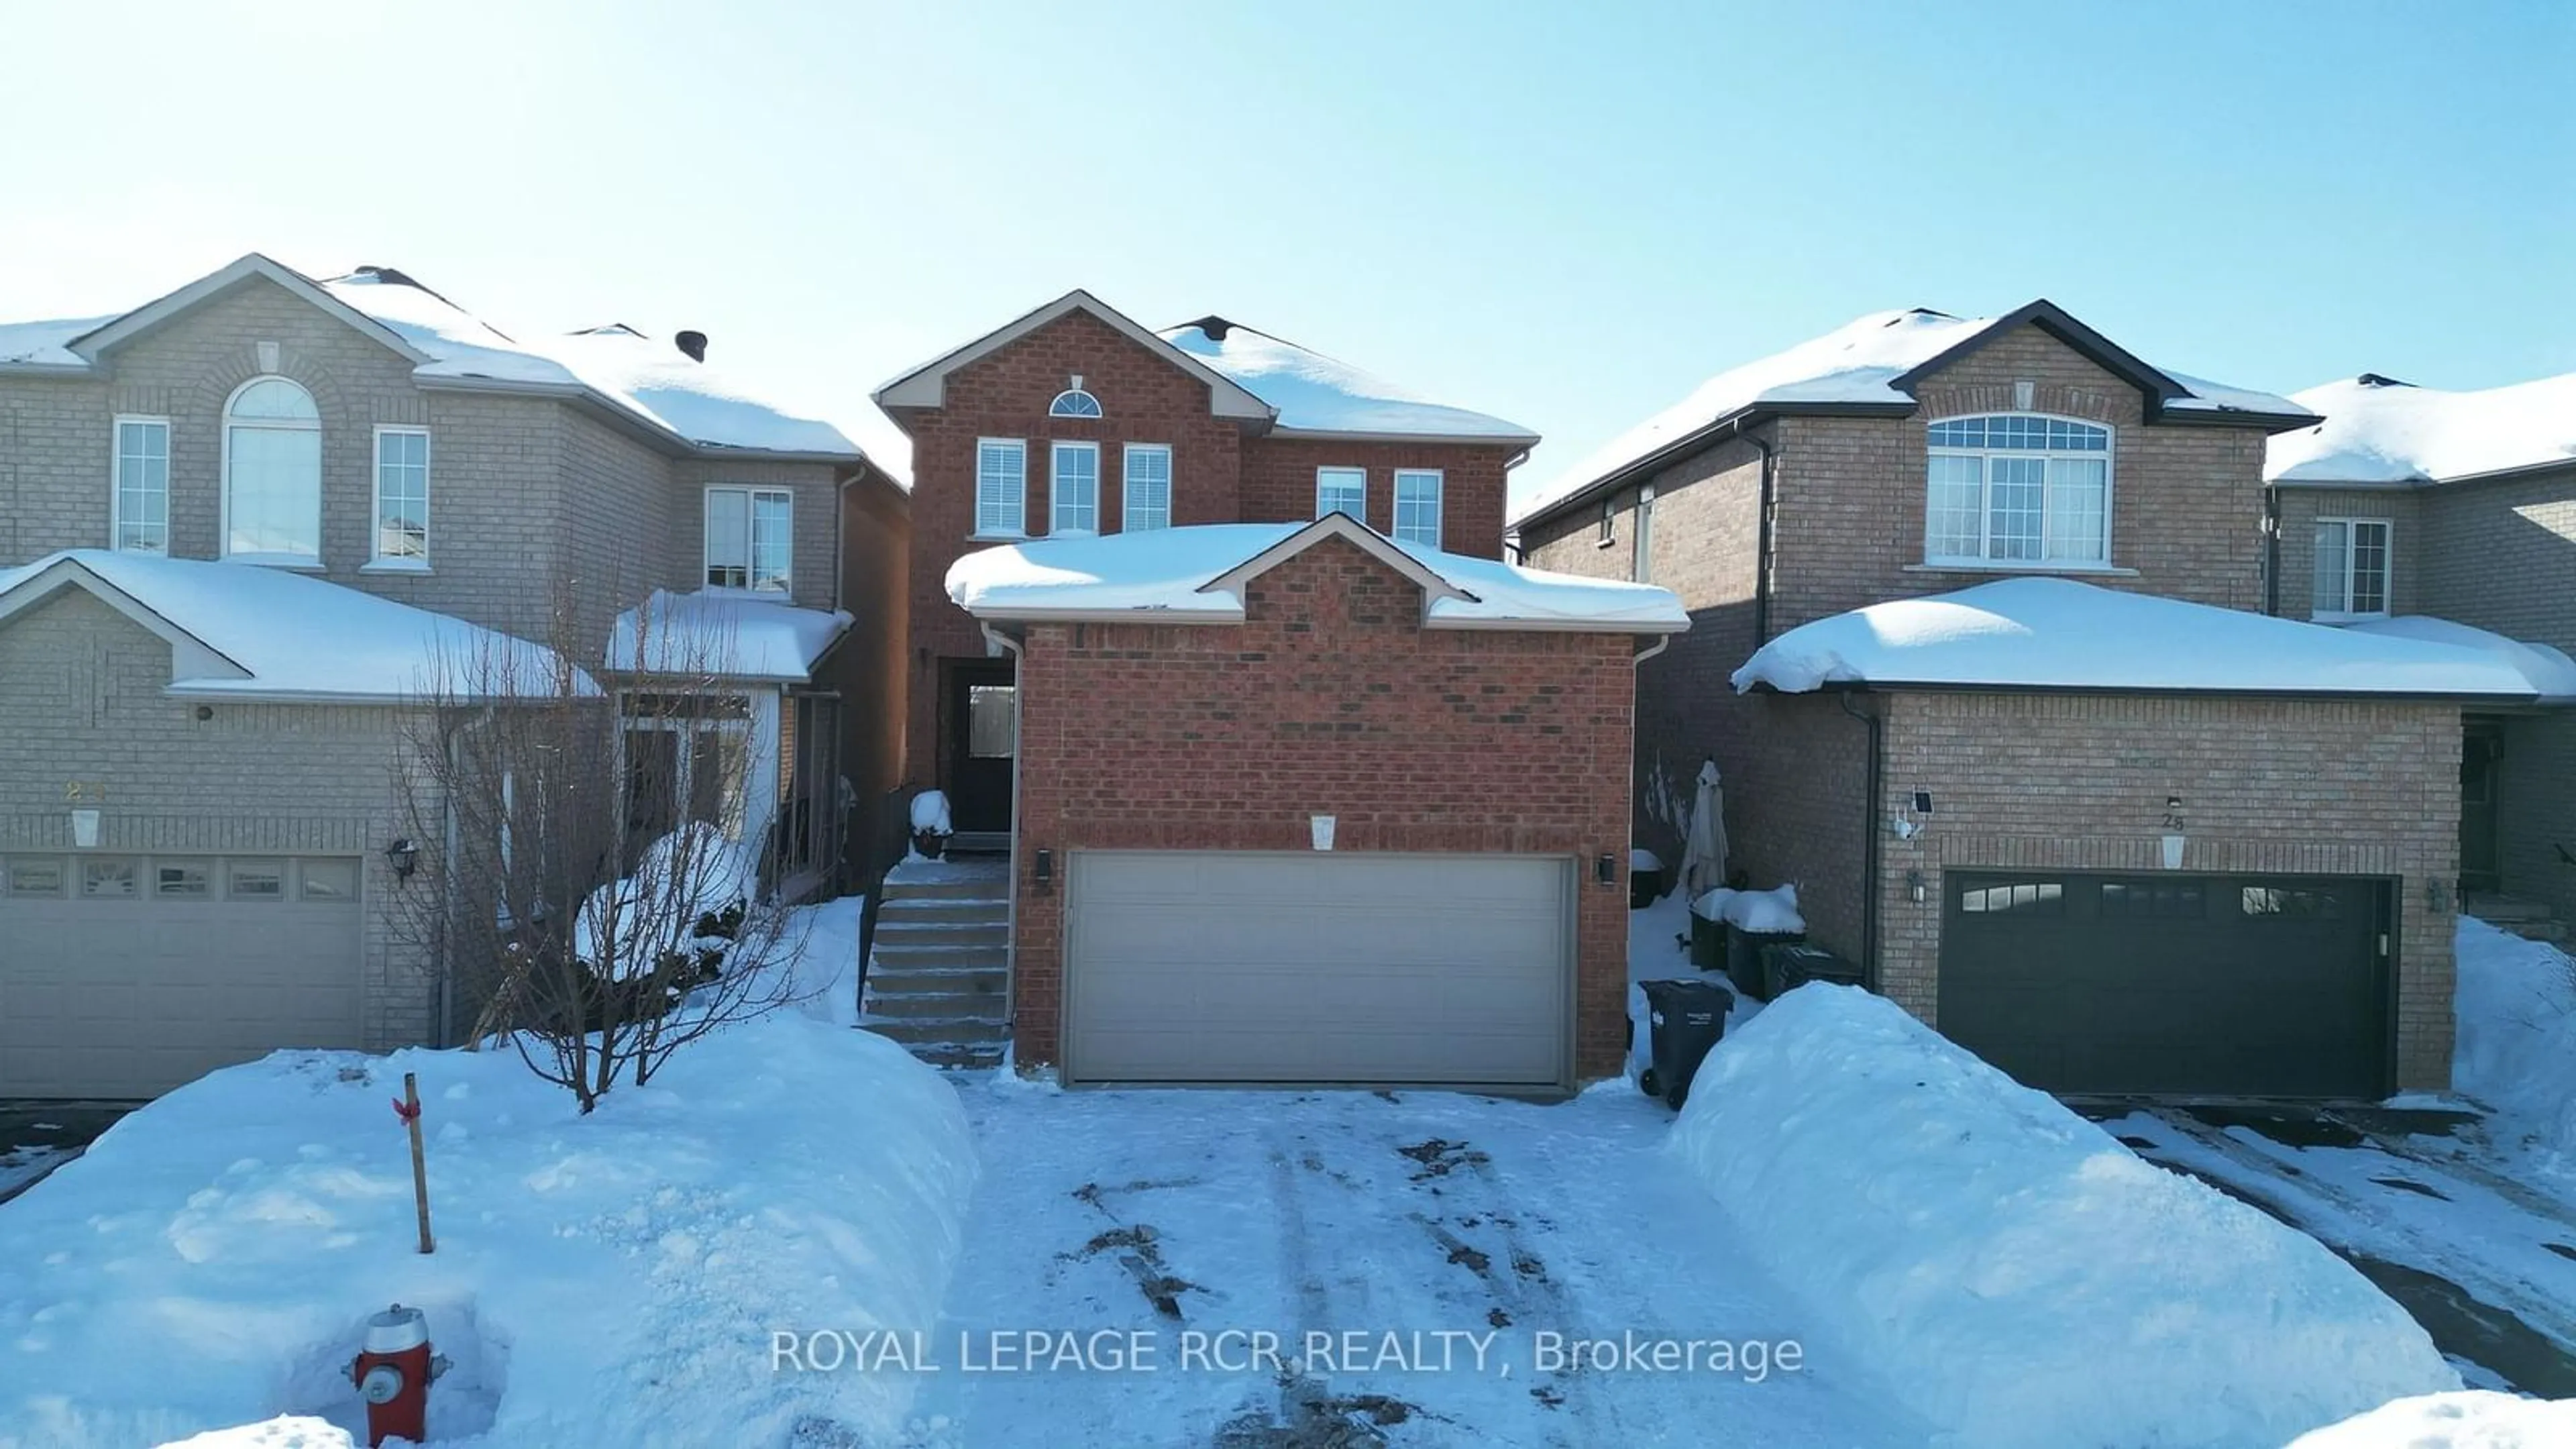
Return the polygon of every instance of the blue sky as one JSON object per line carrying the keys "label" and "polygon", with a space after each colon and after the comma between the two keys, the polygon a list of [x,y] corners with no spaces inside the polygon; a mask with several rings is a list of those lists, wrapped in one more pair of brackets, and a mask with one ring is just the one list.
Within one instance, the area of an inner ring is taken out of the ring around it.
{"label": "blue sky", "polygon": [[256,247],[312,271],[397,264],[506,328],[700,327],[726,362],[805,405],[855,422],[884,378],[1079,284],[1154,326],[1216,311],[1549,436],[1516,481],[1523,491],[1712,373],[1889,306],[1984,314],[2046,295],[2158,364],[2282,391],[2367,369],[2462,388],[2576,369],[2576,3],[2285,3],[1014,5],[459,3],[401,8],[275,0],[258,6],[17,6],[0,150],[0,318],[119,310]]}

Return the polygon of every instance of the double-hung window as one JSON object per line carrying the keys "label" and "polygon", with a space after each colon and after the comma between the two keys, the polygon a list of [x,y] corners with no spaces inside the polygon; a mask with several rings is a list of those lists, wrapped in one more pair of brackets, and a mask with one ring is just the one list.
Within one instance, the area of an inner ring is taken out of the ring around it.
{"label": "double-hung window", "polygon": [[2312,615],[2323,620],[2385,617],[2389,612],[2391,565],[2391,525],[2388,520],[2321,518],[2315,524],[2316,561],[2312,598]]}
{"label": "double-hung window", "polygon": [[1051,513],[1050,533],[1056,535],[1087,535],[1099,532],[1100,449],[1096,442],[1055,441],[1051,445],[1050,498]]}
{"label": "double-hung window", "polygon": [[2111,429],[2084,422],[2022,413],[1948,419],[1930,424],[1925,526],[1926,564],[2100,567],[2109,565],[2108,529],[2111,476]]}
{"label": "double-hung window", "polygon": [[1443,476],[1441,471],[1401,469],[1394,473],[1394,525],[1392,536],[1397,540],[1437,549],[1441,541]]}
{"label": "double-hung window", "polygon": [[224,428],[224,556],[236,561],[316,567],[320,562],[321,522],[321,434],[318,410],[306,389],[282,376],[262,376],[242,385],[226,403]]}
{"label": "double-hung window", "polygon": [[1343,467],[1322,467],[1317,469],[1317,496],[1315,516],[1319,519],[1339,510],[1365,523],[1366,472],[1363,468]]}
{"label": "double-hung window", "polygon": [[1129,532],[1163,529],[1171,526],[1172,456],[1169,445],[1126,443],[1123,458],[1124,491],[1121,528]]}
{"label": "double-hung window", "polygon": [[1019,537],[1025,534],[1026,445],[1025,440],[986,438],[978,442],[975,534],[988,537]]}
{"label": "double-hung window", "polygon": [[115,443],[111,546],[115,549],[166,555],[168,547],[169,422],[163,418],[121,417],[114,419]]}
{"label": "double-hung window", "polygon": [[375,436],[375,537],[372,562],[378,568],[424,568],[428,567],[427,534],[429,487],[429,433],[423,428],[379,427]]}
{"label": "double-hung window", "polygon": [[705,490],[705,583],[711,587],[788,592],[791,586],[793,494],[788,491],[719,486]]}

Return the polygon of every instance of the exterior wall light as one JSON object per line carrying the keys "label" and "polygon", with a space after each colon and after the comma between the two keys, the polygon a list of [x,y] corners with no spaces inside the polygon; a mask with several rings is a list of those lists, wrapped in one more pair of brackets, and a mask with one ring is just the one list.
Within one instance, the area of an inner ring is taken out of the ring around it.
{"label": "exterior wall light", "polygon": [[1037,885],[1044,886],[1051,884],[1053,875],[1053,862],[1051,849],[1036,849],[1033,858],[1034,880]]}
{"label": "exterior wall light", "polygon": [[384,857],[398,879],[409,879],[417,867],[418,849],[414,842],[407,837],[398,838],[385,848]]}

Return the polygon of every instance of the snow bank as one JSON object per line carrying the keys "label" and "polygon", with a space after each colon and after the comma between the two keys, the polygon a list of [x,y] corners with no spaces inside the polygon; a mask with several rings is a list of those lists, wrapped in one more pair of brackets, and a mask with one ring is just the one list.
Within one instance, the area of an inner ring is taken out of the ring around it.
{"label": "snow bank", "polygon": [[[307,574],[246,564],[168,558],[128,551],[81,549],[54,553],[15,569],[0,569],[0,600],[44,576],[68,580],[75,572],[103,583],[223,657],[173,679],[172,693],[182,695],[288,695],[318,699],[399,700],[430,694],[472,697],[545,696],[557,692],[560,663],[553,650],[470,623],[327,582]],[[571,669],[569,687],[592,695],[598,688],[583,671]]]}
{"label": "snow bank", "polygon": [[160,1449],[354,1449],[363,1436],[353,1439],[351,1433],[325,1421],[305,1416],[282,1416],[261,1423],[210,1431],[165,1445]]}
{"label": "snow bank", "polygon": [[1535,443],[1536,435],[1516,424],[1467,410],[1434,403],[1349,365],[1239,324],[1224,325],[1222,341],[1212,338],[1201,325],[1193,324],[1161,331],[1161,338],[1222,374],[1277,411],[1277,426],[1286,430],[1395,436],[1488,439],[1501,443]]}
{"label": "snow bank", "polygon": [[2576,1444],[2576,1401],[2538,1401],[2498,1392],[2471,1391],[2404,1398],[2343,1422],[2299,1437],[2287,1449],[2559,1449]]}
{"label": "snow bank", "polygon": [[720,675],[732,678],[807,681],[820,658],[854,622],[849,612],[797,608],[775,598],[741,591],[712,589],[683,594],[656,589],[643,604],[620,613],[613,623],[604,666],[611,671]]}
{"label": "snow bank", "polygon": [[1702,1067],[1674,1136],[1675,1152],[1726,1209],[1746,1245],[1917,1412],[1977,1449],[2075,1449],[2079,1446],[2189,1445],[2201,1449],[2273,1449],[2298,1432],[2404,1395],[2457,1389],[2460,1381],[2413,1320],[2316,1241],[2194,1181],[2150,1166],[2049,1097],[2019,1086],[1881,998],[1821,982],[1789,992],[1724,1038]]}
{"label": "snow bank", "polygon": [[2353,622],[2339,626],[2349,631],[2381,637],[2411,639],[2482,651],[2519,672],[2543,702],[2558,703],[2576,702],[2576,660],[2549,644],[2516,640],[2501,634],[2433,616],[2409,616]]}
{"label": "snow bank", "polygon": [[[1066,612],[1141,611],[1214,623],[1240,620],[1245,605],[1239,591],[1208,586],[1247,562],[1311,529],[1320,538],[1363,527],[1338,514],[1310,523],[1200,525],[1102,536],[1032,540],[970,552],[952,565],[944,581],[951,601],[981,618],[1016,618]],[[1370,536],[1361,546],[1396,551],[1464,596],[1433,598],[1426,615],[1433,625],[1522,624],[1538,627],[1598,626],[1616,632],[1680,632],[1690,620],[1675,594],[1655,586],[1553,573]]]}
{"label": "snow bank", "polygon": [[2318,426],[2275,436],[2268,440],[2264,476],[2269,481],[2392,483],[2438,481],[2576,460],[2576,372],[2493,389],[2459,392],[2420,387],[2368,376],[2328,384],[2294,395],[2299,405],[2324,417]]}
{"label": "snow bank", "polygon": [[2505,1130],[2528,1138],[2543,1151],[2576,1159],[2576,962],[2549,944],[2526,940],[2468,916],[2460,916],[2456,928],[2456,1034],[2452,1087],[2492,1107]]}
{"label": "snow bank", "polygon": [[[813,1443],[885,1442],[901,1435],[915,1382],[905,1374],[774,1372],[772,1332],[934,1328],[976,1166],[968,1124],[950,1085],[888,1040],[786,1010],[685,1048],[645,1087],[619,1086],[589,1118],[509,1054],[414,1050],[386,1056],[291,1052],[213,1074],[124,1119],[79,1158],[0,1212],[0,1444],[123,1449],[300,1412],[356,1429],[361,1410],[342,1373],[366,1316],[395,1300],[426,1309],[435,1346],[456,1364],[432,1392],[432,1435],[498,1449],[785,1443],[800,1420]],[[419,1073],[438,1252],[417,1254],[407,1144],[387,1104],[406,1070]]]}
{"label": "snow bank", "polygon": [[1793,883],[1765,891],[1732,891],[1717,905],[1718,913],[1713,919],[1720,919],[1741,930],[1762,933],[1803,932],[1807,927],[1797,908],[1797,888]]}
{"label": "snow bank", "polygon": [[[1515,521],[1526,519],[1594,483],[1740,413],[1756,408],[1827,404],[1877,404],[1910,409],[1914,398],[1891,384],[1897,377],[1979,337],[2000,318],[1964,319],[1925,309],[1873,313],[1777,354],[1731,368],[1707,380],[1679,402],[1651,416],[1562,471],[1521,509]],[[2295,414],[2298,410],[2288,399],[2165,373],[2194,394],[2167,400],[2167,409],[2203,412],[2247,411]]]}
{"label": "snow bank", "polygon": [[1731,678],[1739,692],[1763,685],[1794,694],[1836,683],[2140,690],[2201,690],[2293,694],[2476,695],[2528,700],[2534,688],[2518,669],[2490,653],[2412,638],[2391,637],[2048,578],[2002,580],[1944,594],[1876,604],[1801,625],[1764,644]]}

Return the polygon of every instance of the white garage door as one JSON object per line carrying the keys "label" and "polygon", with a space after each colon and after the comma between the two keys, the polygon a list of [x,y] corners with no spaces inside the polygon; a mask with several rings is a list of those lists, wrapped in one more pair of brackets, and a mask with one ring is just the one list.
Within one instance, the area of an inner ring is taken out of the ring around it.
{"label": "white garage door", "polygon": [[1565,858],[1405,854],[1080,851],[1067,862],[1065,1077],[1087,1082],[1400,1083],[1512,1087],[1559,1086],[1569,1080],[1573,863]]}
{"label": "white garage door", "polygon": [[212,1071],[287,1046],[349,1048],[360,1046],[360,959],[359,861],[342,857],[240,857],[67,853],[0,856],[0,1093],[0,1097],[145,1098]]}

